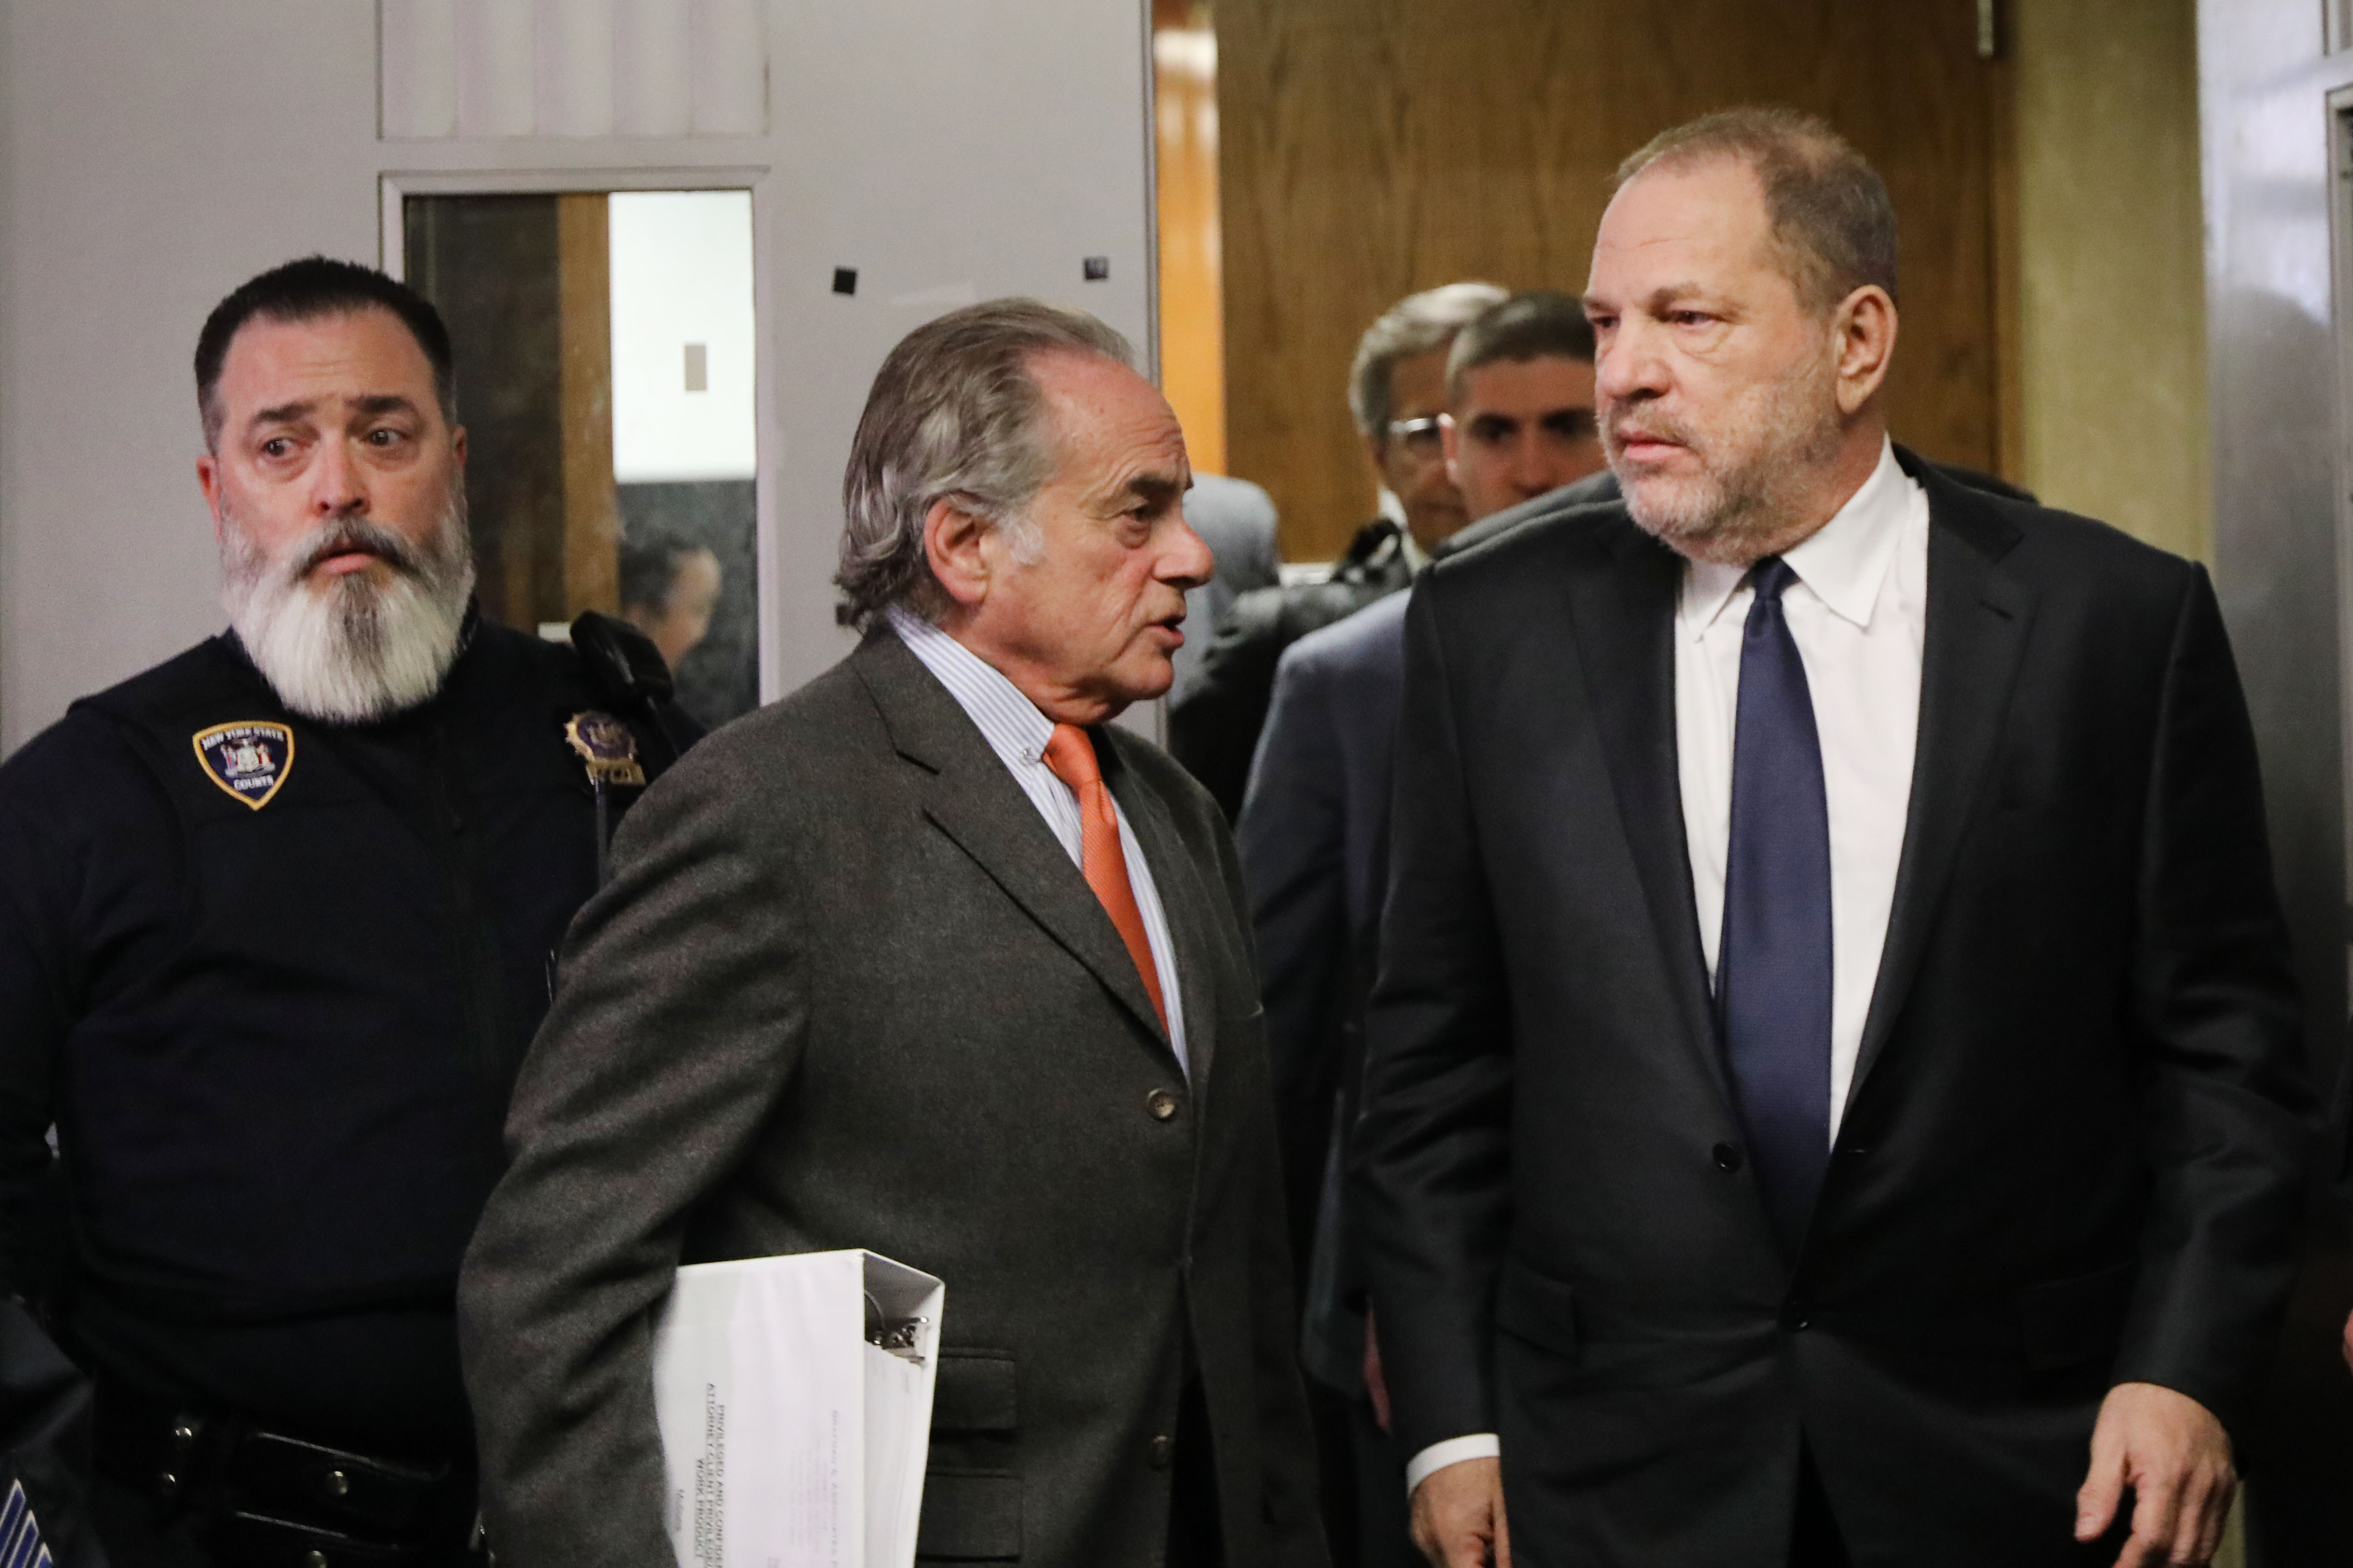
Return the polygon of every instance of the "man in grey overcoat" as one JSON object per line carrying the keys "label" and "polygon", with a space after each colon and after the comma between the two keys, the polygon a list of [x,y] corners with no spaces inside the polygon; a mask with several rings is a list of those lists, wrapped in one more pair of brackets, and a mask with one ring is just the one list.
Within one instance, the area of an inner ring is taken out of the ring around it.
{"label": "man in grey overcoat", "polygon": [[1180,513],[1188,470],[1179,426],[1115,332],[1082,314],[1011,300],[966,308],[918,329],[885,360],[852,445],[839,584],[861,645],[809,686],[714,734],[642,799],[615,841],[615,879],[572,928],[555,1003],[524,1064],[506,1132],[513,1162],[474,1237],[460,1289],[461,1337],[481,1443],[486,1523],[501,1568],[658,1568],[671,1562],[650,1373],[650,1324],[681,1263],[864,1247],[945,1279],[947,1307],[917,1557],[1093,1568],[1315,1568],[1322,1561],[1264,1055],[1240,875],[1215,804],[1165,755],[1107,721],[1167,689],[1186,592],[1209,574],[1210,556]]}

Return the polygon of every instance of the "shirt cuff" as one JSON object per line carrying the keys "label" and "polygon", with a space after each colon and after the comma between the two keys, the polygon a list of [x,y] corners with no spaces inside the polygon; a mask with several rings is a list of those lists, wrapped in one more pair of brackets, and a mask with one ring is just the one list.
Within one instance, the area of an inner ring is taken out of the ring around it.
{"label": "shirt cuff", "polygon": [[1424,1479],[1436,1471],[1470,1459],[1501,1457],[1499,1435],[1488,1433],[1464,1436],[1433,1444],[1415,1455],[1406,1466],[1405,1477],[1409,1500]]}

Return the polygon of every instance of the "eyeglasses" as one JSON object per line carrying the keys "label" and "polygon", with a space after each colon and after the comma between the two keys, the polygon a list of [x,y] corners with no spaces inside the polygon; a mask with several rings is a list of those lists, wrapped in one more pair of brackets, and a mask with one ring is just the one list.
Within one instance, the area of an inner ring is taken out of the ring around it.
{"label": "eyeglasses", "polygon": [[1392,421],[1387,426],[1388,437],[1419,458],[1435,456],[1442,447],[1441,423],[1444,416],[1430,416],[1413,419]]}

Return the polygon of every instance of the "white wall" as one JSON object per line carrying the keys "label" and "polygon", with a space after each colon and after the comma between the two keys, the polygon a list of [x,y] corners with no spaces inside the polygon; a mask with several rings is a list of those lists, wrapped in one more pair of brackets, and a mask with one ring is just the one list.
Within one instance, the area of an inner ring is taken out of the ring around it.
{"label": "white wall", "polygon": [[158,5],[141,0],[6,0],[6,37],[0,57],[0,113],[6,124],[5,229],[0,229],[0,398],[6,423],[0,452],[0,744],[11,747],[57,717],[73,696],[113,682],[208,634],[219,625],[212,539],[192,467],[201,447],[189,364],[196,331],[211,305],[246,275],[309,250],[375,260],[374,21],[366,6],[289,0]]}
{"label": "white wall", "polygon": [[[1146,25],[1141,0],[764,0],[768,57],[765,132],[379,139],[376,8],[347,0],[0,0],[0,747],[12,747],[54,720],[72,698],[131,675],[217,628],[214,558],[192,466],[200,446],[187,362],[205,311],[238,281],[275,262],[312,250],[397,266],[397,234],[383,232],[399,191],[734,185],[753,192],[758,276],[764,690],[775,696],[826,667],[847,647],[830,614],[841,463],[871,374],[891,344],[923,320],[966,300],[1022,291],[1091,308],[1140,343],[1152,341]],[[830,291],[837,265],[859,268],[854,298]],[[1085,256],[1111,258],[1108,282],[1082,281]],[[690,0],[629,0],[632,16]],[[597,123],[569,106],[565,129]]]}

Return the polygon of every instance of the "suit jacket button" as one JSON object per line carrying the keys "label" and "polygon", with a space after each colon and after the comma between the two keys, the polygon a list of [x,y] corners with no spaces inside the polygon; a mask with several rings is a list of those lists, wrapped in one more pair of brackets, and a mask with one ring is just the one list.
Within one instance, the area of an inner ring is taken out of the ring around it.
{"label": "suit jacket button", "polygon": [[1175,1445],[1174,1437],[1162,1434],[1152,1438],[1148,1449],[1148,1461],[1152,1468],[1158,1470],[1167,1470],[1173,1463]]}
{"label": "suit jacket button", "polygon": [[1715,1164],[1725,1173],[1736,1173],[1743,1164],[1742,1152],[1736,1145],[1727,1142],[1718,1142],[1713,1146],[1712,1154]]}
{"label": "suit jacket button", "polygon": [[1166,1122],[1175,1118],[1180,1107],[1178,1096],[1168,1089],[1154,1089],[1147,1097],[1146,1103],[1149,1114],[1155,1120]]}

